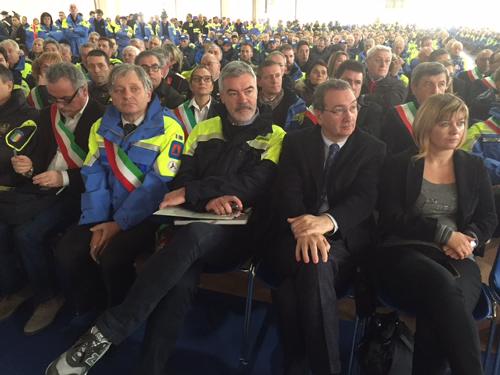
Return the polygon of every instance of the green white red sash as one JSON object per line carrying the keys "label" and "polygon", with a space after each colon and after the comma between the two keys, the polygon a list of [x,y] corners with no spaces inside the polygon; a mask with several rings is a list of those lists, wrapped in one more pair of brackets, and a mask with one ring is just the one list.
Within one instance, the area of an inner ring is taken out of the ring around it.
{"label": "green white red sash", "polygon": [[314,125],[318,125],[318,121],[317,118],[311,109],[308,108],[304,113],[304,116],[308,118]]}
{"label": "green white red sash", "polygon": [[481,82],[486,88],[491,89],[495,89],[496,87],[495,83],[492,77],[490,76],[488,77],[484,77],[486,78],[481,79]]}
{"label": "green white red sash", "polygon": [[30,106],[37,109],[38,110],[40,110],[44,108],[43,101],[40,90],[38,86],[35,86],[30,92],[27,98],[27,101]]}
{"label": "green white red sash", "polygon": [[500,123],[496,121],[495,120],[493,117],[491,117],[484,121],[484,122],[494,133],[499,134],[500,134]]}
{"label": "green white red sash", "polygon": [[466,72],[468,77],[470,81],[474,81],[482,78],[483,75],[482,74],[477,67],[475,68]]}
{"label": "green white red sash", "polygon": [[397,112],[410,134],[413,135],[413,124],[417,110],[415,105],[413,102],[409,102],[402,105],[399,105],[395,107]]}
{"label": "green white red sash", "polygon": [[87,153],[76,143],[74,135],[65,125],[55,104],[51,106],[51,121],[53,133],[61,153],[68,166],[69,169],[81,168]]}
{"label": "green white red sash", "polygon": [[175,114],[181,122],[183,129],[186,140],[192,130],[197,124],[195,116],[192,109],[190,107],[190,100],[188,100],[173,110]]}
{"label": "green white red sash", "polygon": [[141,185],[144,178],[144,174],[141,171],[120,147],[106,139],[104,139],[104,143],[107,157],[111,168],[115,176],[129,193],[133,191]]}

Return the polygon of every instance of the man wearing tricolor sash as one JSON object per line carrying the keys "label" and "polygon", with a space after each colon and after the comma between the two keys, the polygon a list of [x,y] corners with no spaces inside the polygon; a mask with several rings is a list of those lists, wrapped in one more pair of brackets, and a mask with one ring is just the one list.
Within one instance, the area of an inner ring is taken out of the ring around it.
{"label": "man wearing tricolor sash", "polygon": [[490,109],[494,107],[499,105],[500,101],[500,66],[491,76],[487,77],[491,82],[491,87],[479,95],[471,101],[470,105],[470,116],[472,120],[471,123],[485,120],[489,117],[489,113]]}
{"label": "man wearing tricolor sash", "polygon": [[139,66],[121,63],[113,68],[109,82],[112,104],[108,106],[104,116],[95,122],[91,130],[89,140],[89,150],[82,169],[82,175],[85,182],[85,191],[82,196],[82,212],[79,225],[71,229],[61,241],[56,250],[56,257],[67,286],[67,294],[80,312],[102,302],[110,307],[121,302],[135,277],[134,262],[137,254],[153,250],[157,225],[147,220],[159,206],[163,196],[168,190],[167,184],[178,171],[184,142],[184,137],[181,127],[173,116],[166,114],[158,99],[153,93],[152,83],[146,72]]}
{"label": "man wearing tricolor sash", "polygon": [[[488,49],[484,49],[479,52],[476,56],[475,61],[475,67],[472,69],[460,72],[456,77],[460,79],[465,82],[466,86],[466,92],[469,92],[472,84],[474,81],[482,79],[490,72],[490,67],[489,60],[494,51]],[[474,98],[467,97],[467,102]]]}
{"label": "man wearing tricolor sash", "polygon": [[404,104],[395,106],[388,111],[382,126],[381,139],[387,144],[387,154],[395,154],[416,146],[413,137],[413,122],[417,111],[420,105],[431,95],[444,93],[447,87],[449,79],[448,73],[446,69],[441,63],[435,62],[426,62],[418,64],[412,72],[410,89],[414,99]]}
{"label": "man wearing tricolor sash", "polygon": [[[119,305],[106,310],[84,338],[49,365],[46,374],[53,375],[85,374],[105,353],[112,343],[117,345],[136,330],[144,321],[148,320],[144,344],[137,374],[159,375],[169,373],[167,363],[175,347],[176,338],[191,304],[193,294],[198,284],[200,273],[208,266],[220,270],[231,270],[254,251],[258,251],[254,242],[258,233],[256,225],[263,217],[257,219],[258,210],[262,209],[275,175],[285,132],[281,127],[273,125],[270,113],[257,109],[257,87],[255,74],[250,66],[244,62],[232,61],[223,68],[219,82],[222,104],[218,108],[218,116],[199,123],[193,130],[186,143],[179,172],[171,184],[172,191],[166,194],[161,204],[162,208],[182,205],[200,212],[210,211],[219,215],[235,213],[251,206],[255,209],[247,225],[218,225],[202,222],[191,223],[177,228],[170,243],[152,255],[142,269],[124,301]],[[150,203],[144,198],[143,205]]]}
{"label": "man wearing tricolor sash", "polygon": [[[50,106],[41,111],[36,131],[30,141],[34,146],[32,152],[19,151],[12,159],[13,168],[18,174],[19,185],[15,188],[17,204],[12,210],[19,215],[19,223],[12,230],[16,245],[16,251],[20,252],[28,280],[24,280],[20,275],[14,258],[1,259],[0,263],[4,268],[0,272],[18,292],[10,301],[11,314],[27,296],[34,295],[35,311],[24,327],[25,334],[33,334],[44,328],[52,322],[64,302],[54,271],[51,241],[55,231],[61,231],[77,221],[80,213],[80,196],[83,190],[83,182],[80,174],[80,170],[88,150],[88,138],[92,123],[102,116],[102,107],[88,98],[87,81],[81,72],[71,64],[59,63],[49,66],[46,75]],[[9,241],[1,241],[4,245]]]}
{"label": "man wearing tricolor sash", "polygon": [[193,95],[192,99],[186,101],[173,110],[182,125],[186,139],[193,129],[198,123],[214,116],[214,107],[218,102],[211,96],[214,86],[211,74],[207,67],[203,65],[200,65],[193,69],[192,73],[189,79],[190,89]]}
{"label": "man wearing tricolor sash", "polygon": [[470,86],[470,93],[469,100],[472,101],[480,95],[490,89],[495,89],[495,81],[493,76],[495,71],[500,67],[500,50],[497,50],[490,56],[489,61],[489,71],[485,73],[483,77],[474,81]]}

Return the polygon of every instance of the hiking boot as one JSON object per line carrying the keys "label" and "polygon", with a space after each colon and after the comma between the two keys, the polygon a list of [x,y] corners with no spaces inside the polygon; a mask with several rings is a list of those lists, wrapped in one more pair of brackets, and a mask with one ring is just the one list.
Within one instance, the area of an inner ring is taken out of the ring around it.
{"label": "hiking boot", "polygon": [[30,288],[26,287],[20,291],[11,295],[4,297],[0,302],[0,322],[8,318],[16,311],[18,307],[22,304],[28,299],[33,296],[33,292]]}
{"label": "hiking boot", "polygon": [[54,320],[57,314],[61,308],[64,304],[64,298],[58,296],[38,305],[35,309],[33,314],[24,327],[24,333],[27,335],[32,335],[37,333],[51,324]]}
{"label": "hiking boot", "polygon": [[67,351],[62,354],[54,361],[49,365],[45,373],[47,375],[85,375],[88,371],[105,353],[111,345],[110,341],[104,337],[97,327],[94,326],[86,333]]}

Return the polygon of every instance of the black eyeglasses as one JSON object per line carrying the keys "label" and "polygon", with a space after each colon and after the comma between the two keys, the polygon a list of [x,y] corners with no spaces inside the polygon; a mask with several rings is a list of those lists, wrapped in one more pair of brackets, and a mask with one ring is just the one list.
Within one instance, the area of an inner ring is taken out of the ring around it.
{"label": "black eyeglasses", "polygon": [[141,65],[141,66],[146,72],[147,73],[151,72],[149,71],[156,72],[157,72],[162,68],[158,65],[155,64],[150,66],[146,65]]}
{"label": "black eyeglasses", "polygon": [[192,76],[191,79],[191,81],[198,84],[202,82],[207,83],[211,83],[212,81],[212,77],[210,76]]}
{"label": "black eyeglasses", "polygon": [[67,105],[71,103],[74,99],[82,87],[81,85],[80,88],[79,86],[71,97],[69,97],[57,98],[49,94],[48,97],[48,102],[51,104],[57,103],[59,104],[63,104]]}

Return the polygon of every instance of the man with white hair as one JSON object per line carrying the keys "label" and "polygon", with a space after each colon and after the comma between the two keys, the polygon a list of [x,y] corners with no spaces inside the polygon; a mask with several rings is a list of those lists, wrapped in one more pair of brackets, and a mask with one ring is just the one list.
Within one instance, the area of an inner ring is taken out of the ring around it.
{"label": "man with white hair", "polygon": [[407,90],[403,83],[398,78],[388,75],[392,57],[392,52],[390,47],[380,45],[376,45],[367,52],[366,64],[367,68],[367,76],[363,86],[361,94],[366,94],[366,100],[371,100],[376,102],[385,109],[404,103],[407,95]]}

